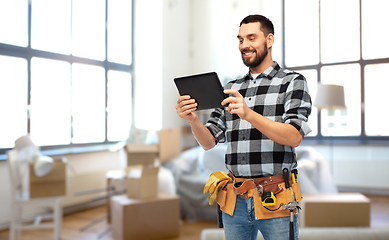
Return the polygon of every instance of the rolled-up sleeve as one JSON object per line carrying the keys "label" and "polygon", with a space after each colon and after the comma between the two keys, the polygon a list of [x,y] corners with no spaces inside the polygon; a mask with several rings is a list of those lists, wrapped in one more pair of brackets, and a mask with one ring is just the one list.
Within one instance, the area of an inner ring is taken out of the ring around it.
{"label": "rolled-up sleeve", "polygon": [[226,141],[225,133],[226,131],[226,124],[224,110],[223,108],[216,108],[211,114],[209,119],[205,125],[209,130],[214,137],[215,138],[215,142],[217,143],[221,142],[222,143]]}
{"label": "rolled-up sleeve", "polygon": [[287,89],[285,96],[285,106],[284,104],[285,112],[282,118],[284,123],[290,124],[296,128],[300,133],[304,137],[311,132],[311,130],[307,123],[308,117],[311,113],[312,103],[307,84],[306,79],[301,74],[297,74],[295,78],[291,81]]}

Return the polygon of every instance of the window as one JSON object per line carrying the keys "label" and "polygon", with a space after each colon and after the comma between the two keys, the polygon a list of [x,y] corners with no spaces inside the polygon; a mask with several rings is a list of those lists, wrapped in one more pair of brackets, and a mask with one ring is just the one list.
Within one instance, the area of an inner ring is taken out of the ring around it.
{"label": "window", "polygon": [[2,114],[0,121],[0,155],[14,146],[14,141],[19,137],[29,133],[34,142],[43,149],[111,143],[127,139],[132,122],[132,17],[132,0],[18,0],[0,2],[0,107]]}
{"label": "window", "polygon": [[389,39],[389,33],[380,27],[389,21],[389,17],[384,10],[389,8],[389,2],[376,0],[284,0],[284,39],[285,43],[284,62],[285,67],[303,74],[307,80],[312,99],[314,102],[318,83],[329,84],[336,84],[344,86],[347,110],[323,110],[319,111],[314,107],[308,123],[313,130],[308,136],[312,139],[324,139],[331,136],[344,140],[356,140],[360,142],[366,142],[372,140],[389,140],[389,132],[384,122],[389,116],[382,108],[385,91],[389,86],[385,74],[389,69],[389,50],[385,46]]}

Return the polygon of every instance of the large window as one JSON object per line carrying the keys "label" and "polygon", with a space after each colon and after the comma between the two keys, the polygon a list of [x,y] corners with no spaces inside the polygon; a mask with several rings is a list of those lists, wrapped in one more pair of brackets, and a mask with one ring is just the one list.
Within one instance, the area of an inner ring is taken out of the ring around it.
{"label": "large window", "polygon": [[310,92],[314,101],[318,83],[343,85],[345,90],[345,98],[347,109],[331,111],[314,109],[308,123],[314,131],[308,135],[314,139],[324,139],[331,136],[342,140],[356,140],[360,142],[368,142],[372,140],[389,140],[389,131],[386,122],[389,116],[385,108],[385,95],[389,85],[388,78],[386,74],[389,70],[389,50],[386,46],[389,41],[389,32],[383,27],[389,20],[389,16],[386,12],[389,7],[389,1],[375,0],[284,0],[284,63],[285,67],[302,73],[307,79]]}
{"label": "large window", "polygon": [[132,21],[133,17],[132,0],[13,0],[0,2],[0,108],[1,112],[0,125],[0,154],[14,147],[14,141],[19,137],[29,133],[35,144],[40,145],[42,149],[108,143],[125,140],[128,136],[132,121]]}

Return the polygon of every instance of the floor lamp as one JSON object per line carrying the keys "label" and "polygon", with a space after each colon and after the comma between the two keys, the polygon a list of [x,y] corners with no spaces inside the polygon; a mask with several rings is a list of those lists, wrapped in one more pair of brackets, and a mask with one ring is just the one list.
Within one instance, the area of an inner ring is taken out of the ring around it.
{"label": "floor lamp", "polygon": [[[320,111],[320,110],[325,109],[331,111],[333,111],[337,109],[345,109],[346,107],[345,102],[344,91],[344,87],[339,85],[323,84],[319,83],[317,88],[317,92],[316,97],[314,102],[314,106]],[[334,174],[333,163],[333,129],[330,134],[330,158],[331,168],[332,174]]]}

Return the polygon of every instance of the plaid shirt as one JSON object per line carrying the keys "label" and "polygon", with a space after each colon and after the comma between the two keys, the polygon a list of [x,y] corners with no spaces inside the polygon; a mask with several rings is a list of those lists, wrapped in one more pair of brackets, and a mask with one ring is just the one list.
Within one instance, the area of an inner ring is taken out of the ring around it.
{"label": "plaid shirt", "polygon": [[[214,110],[205,126],[208,128],[215,138],[216,143],[223,142],[227,139],[227,149],[225,157],[226,168],[233,173],[235,177],[251,178],[281,174],[283,167],[291,170],[297,167],[297,163],[294,148],[290,146],[278,144],[268,138],[255,128],[249,122],[240,119],[238,115],[229,113],[227,107],[223,108],[218,108]],[[311,130],[307,124],[308,117],[311,111],[311,99],[308,91],[306,79],[300,74],[281,68],[276,61],[274,64],[263,72],[254,80],[249,72],[243,78],[232,81],[225,85],[224,89],[237,89],[244,98],[248,107],[256,112],[273,121],[290,124],[296,128],[304,138]]]}

